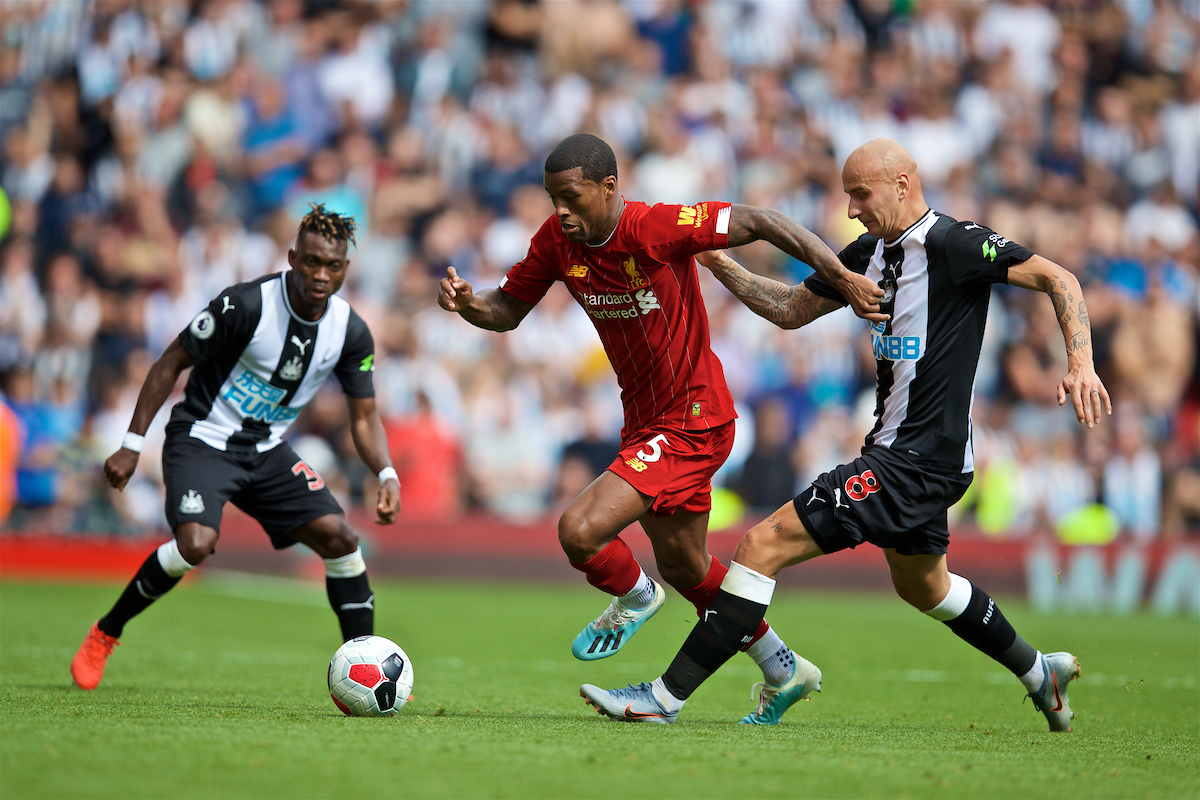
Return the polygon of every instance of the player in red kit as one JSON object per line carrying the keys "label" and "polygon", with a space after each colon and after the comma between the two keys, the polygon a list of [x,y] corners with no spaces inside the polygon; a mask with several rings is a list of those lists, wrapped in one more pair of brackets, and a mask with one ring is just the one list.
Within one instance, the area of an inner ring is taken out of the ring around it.
{"label": "player in red kit", "polygon": [[[580,133],[561,141],[545,160],[544,184],[555,211],[533,238],[526,258],[512,267],[498,288],[477,293],[451,266],[440,283],[439,304],[480,328],[497,331],[513,330],[556,281],[563,281],[594,323],[620,383],[625,418],[620,451],[613,463],[565,509],[558,526],[560,543],[571,563],[594,586],[613,596],[610,606],[575,638],[571,652],[582,661],[613,656],[664,603],[665,591],[644,572],[618,533],[637,520],[652,543],[660,575],[704,614],[728,570],[708,553],[706,542],[712,476],[726,459],[733,443],[736,414],[720,363],[713,352],[693,254],[710,249],[736,247],[762,238],[807,263],[844,292],[859,315],[882,321],[878,301],[883,292],[874,282],[844,268],[833,253],[817,237],[778,212],[721,202],[653,206],[625,201],[618,191],[616,159],[610,147],[597,137]],[[820,686],[820,670],[791,651],[764,621],[743,648],[764,671],[759,707],[742,722],[773,725],[790,705]]]}

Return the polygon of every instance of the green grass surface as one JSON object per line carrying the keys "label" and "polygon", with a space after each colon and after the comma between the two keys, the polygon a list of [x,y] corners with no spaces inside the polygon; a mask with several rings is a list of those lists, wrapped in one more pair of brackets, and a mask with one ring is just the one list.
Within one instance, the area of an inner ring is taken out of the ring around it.
{"label": "green grass surface", "polygon": [[82,692],[71,685],[68,664],[88,625],[113,602],[120,587],[0,583],[0,798],[35,797],[406,797],[714,797],[1195,798],[1200,796],[1200,622],[1186,619],[1034,616],[1016,600],[1002,603],[1007,615],[1034,646],[1076,652],[1085,673],[1070,689],[1076,733],[1051,735],[1014,678],[934,622],[889,596],[780,592],[769,616],[790,644],[824,669],[824,692],[793,708],[779,728],[752,728],[734,724],[753,706],[749,691],[758,671],[740,655],[695,694],[674,726],[618,724],[598,716],[576,693],[581,682],[612,686],[659,676],[696,619],[685,600],[672,593],[664,610],[615,658],[588,664],[571,659],[570,640],[604,603],[591,588],[415,582],[377,584],[377,632],[401,643],[415,663],[415,698],[397,718],[344,719],[325,693],[325,669],[339,639],[321,585],[208,574],[185,583],[128,627],[98,691]]}

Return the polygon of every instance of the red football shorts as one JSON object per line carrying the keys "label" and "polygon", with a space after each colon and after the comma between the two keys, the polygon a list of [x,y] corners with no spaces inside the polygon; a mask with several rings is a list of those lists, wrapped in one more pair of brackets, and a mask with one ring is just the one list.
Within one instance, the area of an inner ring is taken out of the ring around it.
{"label": "red football shorts", "polygon": [[685,431],[669,426],[654,426],[636,431],[624,438],[620,452],[608,469],[642,493],[654,498],[651,509],[656,516],[669,516],[678,510],[701,513],[711,510],[711,478],[727,458],[733,446],[735,425],[731,421],[718,427],[702,431]]}

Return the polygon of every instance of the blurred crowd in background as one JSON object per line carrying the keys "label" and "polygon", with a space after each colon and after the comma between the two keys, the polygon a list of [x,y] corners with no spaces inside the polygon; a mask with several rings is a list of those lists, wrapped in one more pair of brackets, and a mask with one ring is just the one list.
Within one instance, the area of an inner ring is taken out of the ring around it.
{"label": "blurred crowd in background", "polygon": [[[0,204],[0,514],[7,529],[123,533],[163,527],[159,450],[169,402],[152,426],[135,481],[120,495],[106,487],[100,465],[118,448],[149,366],[198,311],[225,286],[280,269],[310,201],[356,217],[361,228],[344,294],[375,334],[377,398],[403,488],[404,518],[447,518],[478,509],[518,519],[548,519],[611,461],[622,424],[619,391],[589,319],[559,283],[513,333],[482,332],[436,306],[437,281],[451,264],[478,288],[496,286],[552,209],[541,186],[543,158],[561,137],[583,130],[615,147],[623,196],[650,203],[726,200],[780,209],[840,250],[863,231],[846,217],[839,170],[852,148],[877,135],[897,138],[918,160],[927,201],[944,214],[985,224],[1074,271],[1086,290],[1098,369],[1114,400],[1115,414],[1090,432],[1055,397],[1067,367],[1063,339],[1047,296],[997,286],[975,390],[976,483],[954,512],[956,529],[1007,538],[1055,532],[1067,540],[1152,539],[1200,531],[1200,381],[1197,376],[1200,150],[1200,5],[1186,0],[845,0],[453,0],[0,0],[0,181],[7,199]],[[855,456],[872,421],[874,368],[866,324],[845,310],[785,333],[747,311],[702,269],[712,340],[739,408],[737,447],[715,482],[753,511],[774,510],[820,473]],[[376,482],[354,454],[339,386],[328,385],[302,414],[289,438],[349,508],[373,503]],[[733,253],[751,269],[795,284],[810,272],[764,243]]]}

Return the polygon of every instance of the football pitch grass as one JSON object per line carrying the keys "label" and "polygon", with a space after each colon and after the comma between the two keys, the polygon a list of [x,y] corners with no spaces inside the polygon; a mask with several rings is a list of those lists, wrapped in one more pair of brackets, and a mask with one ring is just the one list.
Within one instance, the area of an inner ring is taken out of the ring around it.
{"label": "football pitch grass", "polygon": [[415,697],[396,718],[344,718],[328,698],[324,671],[340,639],[321,584],[210,572],[191,578],[128,627],[98,691],[82,692],[70,683],[69,661],[91,622],[113,602],[120,586],[8,582],[0,586],[0,798],[35,798],[633,797],[998,798],[1195,798],[1200,796],[1200,622],[1183,618],[1032,615],[1021,601],[1000,600],[1006,614],[1033,645],[1077,653],[1084,675],[1070,687],[1076,732],[1052,735],[1013,677],[893,596],[780,591],[769,616],[786,640],[824,670],[824,692],[792,708],[780,727],[760,728],[735,724],[753,705],[749,690],[759,671],[741,654],[696,693],[674,726],[615,723],[599,716],[577,696],[581,682],[614,687],[659,676],[696,620],[687,602],[669,591],[667,605],[617,657],[587,664],[573,660],[568,649],[574,635],[604,604],[590,587],[423,581],[377,582],[377,632],[402,644],[415,664]]}

